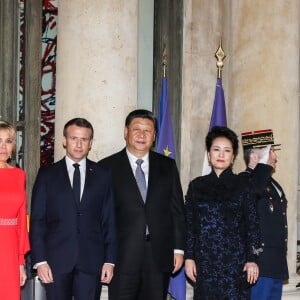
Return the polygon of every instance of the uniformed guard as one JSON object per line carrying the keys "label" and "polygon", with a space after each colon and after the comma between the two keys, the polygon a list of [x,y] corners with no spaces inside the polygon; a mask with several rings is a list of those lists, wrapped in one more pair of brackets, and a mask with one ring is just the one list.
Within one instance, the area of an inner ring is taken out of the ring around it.
{"label": "uniformed guard", "polygon": [[283,190],[279,183],[272,178],[272,174],[275,172],[277,160],[276,151],[280,145],[274,143],[273,132],[270,128],[266,130],[260,130],[242,133],[242,141],[244,153],[244,159],[248,168],[239,175],[248,177],[257,195],[257,209],[260,220],[261,240],[261,252],[259,256],[259,277],[256,284],[251,288],[251,300],[264,300],[268,299],[277,300],[281,300],[283,281],[288,280],[288,271],[286,255],[287,253],[287,217],[286,215],[287,201]]}

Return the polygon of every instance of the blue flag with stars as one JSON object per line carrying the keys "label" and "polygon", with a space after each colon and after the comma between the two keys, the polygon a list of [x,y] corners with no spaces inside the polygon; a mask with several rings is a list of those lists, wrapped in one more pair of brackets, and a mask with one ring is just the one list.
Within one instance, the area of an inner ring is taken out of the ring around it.
{"label": "blue flag with stars", "polygon": [[[169,157],[175,159],[175,147],[172,122],[169,106],[168,99],[168,93],[167,78],[163,76],[162,83],[162,88],[160,97],[158,119],[158,140],[156,150],[157,152]],[[169,285],[168,292],[173,299],[180,300],[186,300],[186,280],[184,268],[181,268],[180,272],[174,276],[171,277]]]}
{"label": "blue flag with stars", "polygon": [[[227,126],[226,108],[225,103],[224,91],[222,85],[222,80],[221,78],[217,78],[214,103],[210,121],[209,130],[213,127],[216,126]],[[208,162],[207,153],[206,151],[205,153],[203,163],[202,171],[202,175],[206,175],[210,173],[211,172],[211,168]]]}
{"label": "blue flag with stars", "polygon": [[175,149],[172,123],[169,106],[168,99],[168,95],[167,78],[163,76],[162,83],[162,88],[161,92],[159,105],[158,124],[158,137],[156,151],[169,157],[175,159]]}

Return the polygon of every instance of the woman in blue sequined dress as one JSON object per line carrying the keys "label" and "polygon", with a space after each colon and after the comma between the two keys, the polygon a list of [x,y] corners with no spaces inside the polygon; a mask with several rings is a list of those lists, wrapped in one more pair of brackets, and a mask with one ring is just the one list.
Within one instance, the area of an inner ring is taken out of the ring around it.
{"label": "woman in blue sequined dress", "polygon": [[232,166],[238,151],[238,139],[235,133],[228,128],[218,126],[211,129],[206,138],[206,146],[209,160],[212,170],[209,175],[198,177],[190,182],[186,198],[187,240],[187,246],[185,252],[185,268],[187,276],[194,284],[194,300],[238,300],[249,299],[249,288],[257,279],[259,270],[256,261],[260,251],[259,246],[259,232],[254,197],[246,181],[241,177],[233,173]]}

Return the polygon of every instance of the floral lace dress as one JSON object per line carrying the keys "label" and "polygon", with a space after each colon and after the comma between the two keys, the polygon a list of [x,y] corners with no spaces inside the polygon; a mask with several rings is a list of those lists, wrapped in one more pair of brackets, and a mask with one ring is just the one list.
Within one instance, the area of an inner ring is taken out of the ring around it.
{"label": "floral lace dress", "polygon": [[186,198],[187,242],[185,253],[185,258],[195,260],[197,271],[197,278],[194,289],[194,300],[222,300],[220,299],[237,300],[248,299],[250,292],[249,286],[246,279],[246,274],[243,269],[246,262],[256,262],[258,253],[259,241],[259,232],[258,221],[256,213],[254,196],[248,187],[247,181],[241,177],[232,173],[230,168],[222,172],[219,177],[213,172],[206,176],[196,178],[190,183]]}

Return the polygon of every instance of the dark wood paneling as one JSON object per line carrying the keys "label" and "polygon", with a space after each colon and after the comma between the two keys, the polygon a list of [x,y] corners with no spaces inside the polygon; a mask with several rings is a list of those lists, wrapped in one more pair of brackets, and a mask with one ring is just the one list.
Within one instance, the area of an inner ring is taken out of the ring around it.
{"label": "dark wood paneling", "polygon": [[40,121],[41,91],[41,42],[42,20],[42,0],[25,0],[25,36],[24,93],[25,115],[21,120],[17,120],[17,101],[19,85],[18,86],[19,43],[18,0],[1,0],[0,3],[0,100],[0,112],[1,118],[11,122],[23,132],[24,168],[27,174],[27,189],[28,199],[30,199],[32,186],[38,169],[40,164]]}
{"label": "dark wood paneling", "polygon": [[17,69],[18,47],[18,35],[17,4],[17,0],[1,0],[0,3],[0,115],[2,119],[14,123],[15,119],[16,106],[17,102],[16,98],[17,96]]}
{"label": "dark wood paneling", "polygon": [[26,24],[25,29],[25,84],[24,88],[25,106],[25,129],[24,156],[25,168],[27,175],[28,198],[31,199],[31,191],[40,163],[40,118],[41,96],[41,52],[42,13],[42,0],[25,0],[25,20]]}

